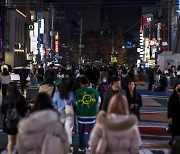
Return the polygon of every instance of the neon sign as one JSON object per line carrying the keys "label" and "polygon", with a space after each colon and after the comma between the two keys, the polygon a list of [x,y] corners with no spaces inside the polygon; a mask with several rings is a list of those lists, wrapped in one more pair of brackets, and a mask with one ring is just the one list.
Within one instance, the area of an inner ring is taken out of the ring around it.
{"label": "neon sign", "polygon": [[54,41],[55,39],[54,45],[55,43],[55,53],[58,54],[59,52],[59,34],[60,33],[56,32],[55,38]]}

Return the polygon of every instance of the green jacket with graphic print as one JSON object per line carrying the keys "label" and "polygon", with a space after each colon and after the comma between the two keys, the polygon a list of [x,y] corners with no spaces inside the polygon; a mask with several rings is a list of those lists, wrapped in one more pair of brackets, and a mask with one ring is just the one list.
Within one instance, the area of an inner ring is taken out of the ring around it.
{"label": "green jacket with graphic print", "polygon": [[86,117],[92,117],[97,115],[98,109],[98,103],[99,93],[96,89],[88,87],[84,87],[86,88],[81,88],[76,90],[75,93],[75,98],[77,102],[76,112],[77,116]]}

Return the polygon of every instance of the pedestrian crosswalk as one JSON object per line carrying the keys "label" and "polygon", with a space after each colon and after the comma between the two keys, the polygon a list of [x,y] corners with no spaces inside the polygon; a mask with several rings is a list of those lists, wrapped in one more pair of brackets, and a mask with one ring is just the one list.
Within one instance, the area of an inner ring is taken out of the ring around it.
{"label": "pedestrian crosswalk", "polygon": [[139,154],[169,154],[169,149],[159,149],[149,148],[151,149],[146,148],[142,148],[139,152]]}

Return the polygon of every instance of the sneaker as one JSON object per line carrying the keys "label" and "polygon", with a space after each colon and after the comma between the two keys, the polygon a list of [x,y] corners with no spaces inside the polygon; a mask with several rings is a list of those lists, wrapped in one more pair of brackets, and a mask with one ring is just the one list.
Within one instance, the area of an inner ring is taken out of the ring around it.
{"label": "sneaker", "polygon": [[90,151],[90,147],[88,147],[87,146],[86,151]]}
{"label": "sneaker", "polygon": [[77,150],[80,152],[84,152],[84,150],[80,148]]}

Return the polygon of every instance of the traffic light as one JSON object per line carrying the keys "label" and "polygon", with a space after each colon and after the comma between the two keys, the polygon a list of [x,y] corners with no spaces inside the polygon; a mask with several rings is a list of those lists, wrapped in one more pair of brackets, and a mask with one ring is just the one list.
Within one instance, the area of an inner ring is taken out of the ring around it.
{"label": "traffic light", "polygon": [[122,45],[117,48],[121,49],[125,49],[126,48],[125,45]]}

